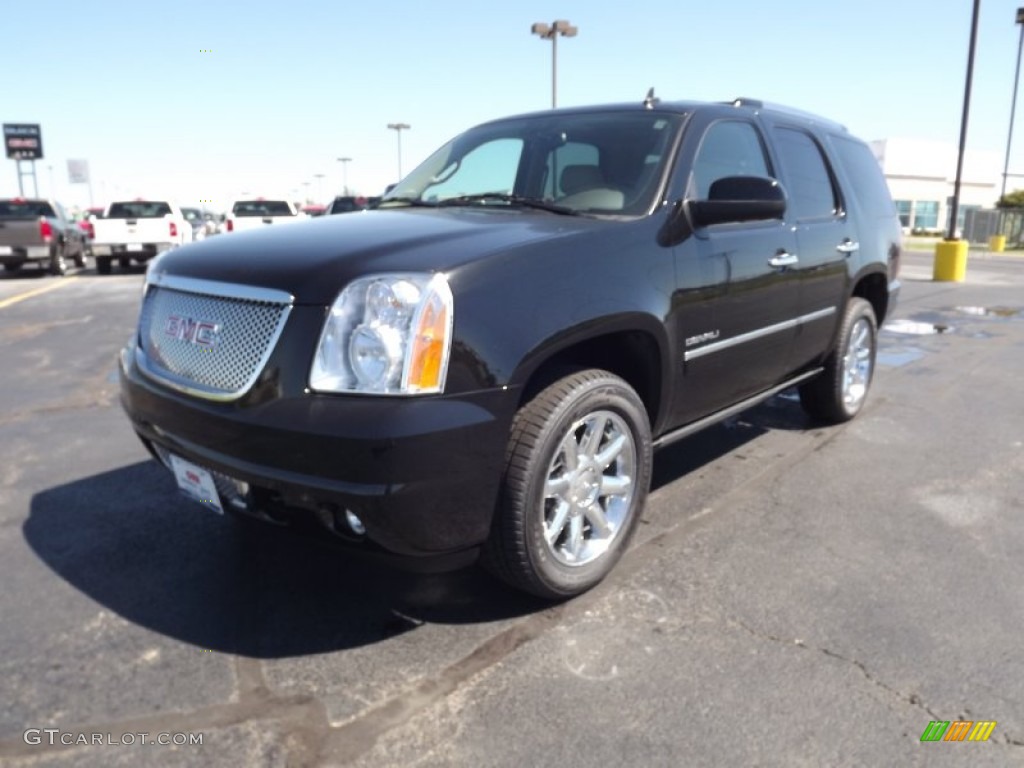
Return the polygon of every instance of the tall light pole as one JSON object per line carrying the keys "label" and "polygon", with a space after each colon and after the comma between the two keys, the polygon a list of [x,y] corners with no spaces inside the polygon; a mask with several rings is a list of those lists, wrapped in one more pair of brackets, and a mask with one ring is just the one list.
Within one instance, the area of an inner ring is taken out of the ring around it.
{"label": "tall light pole", "polygon": [[1002,180],[1000,200],[1005,196],[1014,123],[1021,62],[1021,54],[1024,49],[1024,8],[1017,8],[1015,23],[1021,26],[1013,90],[1011,112]]}
{"label": "tall light pole", "polygon": [[336,160],[342,164],[343,174],[343,195],[348,196],[349,192],[347,182],[347,165],[353,159],[349,157],[340,157]]}
{"label": "tall light pole", "polygon": [[324,198],[323,199],[323,194],[322,181],[326,174],[318,173],[313,175],[318,181],[318,201],[322,203]]}
{"label": "tall light pole", "polygon": [[965,280],[969,244],[956,236],[964,156],[965,152],[973,74],[980,4],[980,0],[973,0],[972,18],[967,66],[954,190],[947,233],[944,239],[936,244],[936,254],[933,266],[933,280],[962,282]]}
{"label": "tall light pole", "polygon": [[579,29],[565,20],[556,20],[550,26],[544,23],[534,23],[531,28],[531,33],[536,34],[545,40],[549,39],[552,43],[552,108],[557,107],[557,39],[559,35],[566,37],[575,37]]}
{"label": "tall light pole", "polygon": [[396,131],[397,137],[398,176],[398,180],[401,181],[402,177],[401,156],[401,131],[410,129],[412,127],[408,124],[402,123],[389,123],[387,126],[388,128]]}

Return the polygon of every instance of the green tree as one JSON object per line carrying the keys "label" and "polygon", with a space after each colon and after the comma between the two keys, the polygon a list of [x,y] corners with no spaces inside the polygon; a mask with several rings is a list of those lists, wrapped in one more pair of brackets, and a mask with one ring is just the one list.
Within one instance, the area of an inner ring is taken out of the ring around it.
{"label": "green tree", "polygon": [[996,203],[996,207],[1000,209],[1015,209],[1024,208],[1024,190],[1017,189],[1002,196]]}

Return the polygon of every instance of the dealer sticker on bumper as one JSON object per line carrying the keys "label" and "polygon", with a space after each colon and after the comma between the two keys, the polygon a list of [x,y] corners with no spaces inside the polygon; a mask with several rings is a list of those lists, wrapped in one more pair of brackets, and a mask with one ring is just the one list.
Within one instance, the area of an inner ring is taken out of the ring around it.
{"label": "dealer sticker on bumper", "polygon": [[206,470],[171,454],[170,458],[179,489],[189,497],[211,508],[219,514],[224,513],[212,475]]}

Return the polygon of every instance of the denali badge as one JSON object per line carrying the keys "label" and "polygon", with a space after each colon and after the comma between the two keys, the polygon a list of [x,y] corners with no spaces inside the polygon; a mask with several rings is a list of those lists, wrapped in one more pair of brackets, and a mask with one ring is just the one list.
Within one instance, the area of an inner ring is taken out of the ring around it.
{"label": "denali badge", "polygon": [[167,319],[164,330],[165,334],[173,338],[203,347],[212,348],[216,346],[221,326],[217,323],[174,315],[170,315]]}
{"label": "denali badge", "polygon": [[713,330],[695,336],[689,337],[685,339],[685,346],[688,347],[704,342],[713,340],[718,338],[720,334],[719,330]]}

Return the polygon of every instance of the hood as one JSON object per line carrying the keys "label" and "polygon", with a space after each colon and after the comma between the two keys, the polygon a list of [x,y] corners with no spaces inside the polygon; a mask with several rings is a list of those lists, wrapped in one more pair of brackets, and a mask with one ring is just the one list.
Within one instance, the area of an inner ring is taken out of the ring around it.
{"label": "hood", "polygon": [[611,221],[513,209],[422,209],[417,208],[349,213],[266,227],[260,230],[221,234],[167,253],[152,268],[165,274],[285,290],[294,296],[297,304],[329,305],[347,283],[370,273],[407,271],[446,272],[490,255],[613,225]]}

